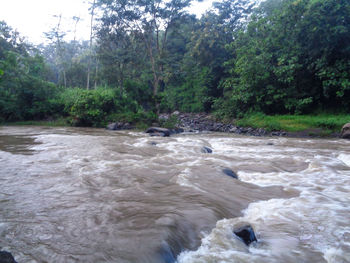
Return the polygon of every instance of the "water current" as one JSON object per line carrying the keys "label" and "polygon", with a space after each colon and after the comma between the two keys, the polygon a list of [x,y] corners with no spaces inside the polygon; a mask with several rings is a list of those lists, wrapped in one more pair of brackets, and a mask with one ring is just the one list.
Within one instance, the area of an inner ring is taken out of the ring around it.
{"label": "water current", "polygon": [[[335,263],[350,262],[350,141],[337,139],[300,139],[273,137],[246,137],[221,133],[181,134],[166,138],[153,137],[141,132],[78,128],[12,127],[0,127],[0,249],[10,251],[18,262],[87,262],[148,263],[175,262],[181,263],[204,262],[273,262],[324,262]],[[258,241],[248,247],[232,233],[234,228],[249,223],[255,230]],[[222,168],[229,168],[238,174],[238,180],[223,174]],[[203,146],[211,148],[214,152],[204,154],[201,150]]]}

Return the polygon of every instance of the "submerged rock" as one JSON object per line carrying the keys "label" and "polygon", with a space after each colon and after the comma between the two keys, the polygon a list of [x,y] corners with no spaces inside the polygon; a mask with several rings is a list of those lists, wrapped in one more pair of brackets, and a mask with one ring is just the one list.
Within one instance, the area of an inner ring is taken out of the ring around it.
{"label": "submerged rock", "polygon": [[208,148],[210,147],[203,146],[201,149],[201,152],[204,153],[212,153],[212,149]]}
{"label": "submerged rock", "polygon": [[350,139],[350,123],[346,123],[348,124],[345,124],[342,128],[340,137],[346,139]]}
{"label": "submerged rock", "polygon": [[222,172],[227,175],[236,179],[238,179],[238,178],[237,174],[230,169],[229,168],[226,168],[222,169]]}
{"label": "submerged rock", "polygon": [[237,236],[248,246],[253,242],[256,242],[257,240],[256,236],[255,235],[253,228],[249,225],[245,225],[245,226],[238,228],[234,230],[234,234]]}
{"label": "submerged rock", "polygon": [[17,263],[11,253],[4,251],[0,251],[0,263]]}
{"label": "submerged rock", "polygon": [[172,250],[168,244],[163,244],[161,248],[159,250],[159,254],[161,258],[161,260],[165,263],[175,263],[176,261],[176,256],[174,252]]}
{"label": "submerged rock", "polygon": [[166,137],[170,136],[171,133],[169,129],[158,127],[151,127],[146,130],[146,133],[148,133],[152,136],[157,136]]}

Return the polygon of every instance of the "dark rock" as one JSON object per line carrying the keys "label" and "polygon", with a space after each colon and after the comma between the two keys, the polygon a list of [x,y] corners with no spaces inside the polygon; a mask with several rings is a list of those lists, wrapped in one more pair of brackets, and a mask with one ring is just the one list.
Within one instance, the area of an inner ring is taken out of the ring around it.
{"label": "dark rock", "polygon": [[175,129],[171,129],[170,132],[172,134],[177,134],[185,132],[184,131],[184,129],[182,128],[173,128]]}
{"label": "dark rock", "polygon": [[110,130],[126,130],[134,128],[129,124],[131,123],[116,122],[118,123],[111,123],[107,125],[107,129]]}
{"label": "dark rock", "polygon": [[346,139],[350,139],[350,123],[346,123],[348,124],[345,124],[342,128],[340,137]]}
{"label": "dark rock", "polygon": [[146,130],[146,133],[148,133],[152,136],[157,136],[166,137],[170,136],[171,133],[169,129],[157,127],[151,127]]}
{"label": "dark rock", "polygon": [[279,136],[281,134],[278,132],[272,132],[271,135],[274,136]]}
{"label": "dark rock", "polygon": [[157,136],[158,137],[166,137],[168,136],[163,133],[159,132],[153,132],[155,133],[150,133],[150,136],[153,137]]}
{"label": "dark rock", "polygon": [[[232,124],[228,124],[217,122],[213,119],[208,114],[202,113],[198,114],[188,113],[180,113],[176,112],[173,114],[162,114],[158,117],[161,119],[166,119],[173,115],[176,115],[178,122],[179,127],[183,127],[187,131],[191,130],[198,132],[204,131],[223,132],[228,132],[232,133],[249,135],[256,136],[261,136],[266,135],[269,133],[262,128],[256,129],[249,127],[241,128],[243,127],[237,127]],[[160,125],[158,125],[151,125],[156,127]],[[280,132],[279,132],[277,136],[280,136]]]}
{"label": "dark rock", "polygon": [[111,123],[107,125],[107,129],[110,130],[116,130],[117,124],[118,123]]}
{"label": "dark rock", "polygon": [[4,251],[0,251],[0,263],[17,263],[11,253]]}
{"label": "dark rock", "polygon": [[212,153],[212,149],[208,148],[210,147],[203,146],[201,149],[201,152],[204,153]]}
{"label": "dark rock", "polygon": [[270,142],[268,142],[267,145],[274,145],[274,143]]}
{"label": "dark rock", "polygon": [[236,236],[237,236],[248,246],[253,242],[257,242],[257,240],[253,229],[250,225],[246,225],[246,226],[241,227],[233,231]]}
{"label": "dark rock", "polygon": [[157,143],[153,141],[152,141],[148,143],[151,145],[154,146],[158,145],[157,144]]}
{"label": "dark rock", "polygon": [[227,175],[236,179],[238,179],[238,178],[237,174],[232,171],[232,170],[228,168],[224,168],[223,170],[222,168],[222,172]]}

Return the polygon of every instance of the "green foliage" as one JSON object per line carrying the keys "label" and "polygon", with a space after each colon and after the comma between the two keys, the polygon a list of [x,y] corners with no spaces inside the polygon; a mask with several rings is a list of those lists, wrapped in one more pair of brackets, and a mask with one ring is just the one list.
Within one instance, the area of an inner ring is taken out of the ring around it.
{"label": "green foliage", "polygon": [[137,128],[145,128],[145,127],[150,125],[154,122],[157,121],[157,116],[154,112],[148,111],[150,112],[145,112],[141,110],[137,112],[125,112],[109,114],[106,120],[109,122],[119,122],[130,123],[136,125]]}
{"label": "green foliage", "polygon": [[160,126],[165,128],[172,129],[177,127],[179,123],[179,121],[176,115],[171,115],[168,119],[164,120],[161,120],[160,122]]}
{"label": "green foliage", "polygon": [[135,101],[140,105],[146,110],[148,110],[152,109],[153,104],[152,89],[147,85],[143,83],[131,80],[126,80],[124,83],[124,89],[126,93],[131,99]]}
{"label": "green foliage", "polygon": [[228,45],[232,58],[225,63],[231,76],[225,79],[223,85],[225,102],[215,107],[220,114],[225,113],[229,116],[241,116],[248,111],[261,111],[267,114],[284,113],[310,113],[316,108],[330,109],[335,108],[349,109],[350,105],[350,51],[348,43],[350,43],[350,5],[349,1],[323,0],[298,0],[284,0],[271,12],[266,5],[255,13],[246,29],[238,34],[235,41]]}
{"label": "green foliage", "polygon": [[[10,121],[28,119],[42,119],[52,115],[52,109],[49,101],[57,95],[57,89],[55,85],[45,80],[46,72],[47,68],[43,58],[25,44],[21,42],[17,32],[15,32],[2,21],[0,24],[0,67],[1,71],[0,78],[0,119],[3,121]],[[33,55],[30,55],[30,50]]]}
{"label": "green foliage", "polygon": [[270,131],[281,131],[279,130],[295,132],[309,130],[314,130],[321,129],[324,131],[335,132],[339,132],[344,124],[350,122],[350,116],[346,114],[324,114],[326,113],[315,115],[279,115],[269,116],[262,113],[253,113],[247,115],[243,118],[236,121],[236,125],[246,127],[264,128]]}
{"label": "green foliage", "polygon": [[58,103],[62,104],[65,115],[70,117],[72,126],[93,126],[97,127],[104,126],[108,120],[108,116],[114,113],[131,112],[137,111],[138,107],[137,103],[126,96],[122,94],[120,90],[100,88],[93,90],[88,90],[76,88],[74,89],[65,89],[59,96]]}
{"label": "green foliage", "polygon": [[4,124],[16,125],[20,125],[21,126],[25,125],[36,126],[40,126],[59,127],[63,127],[68,125],[67,120],[68,119],[63,118],[59,118],[54,120],[38,121],[32,121],[34,120],[26,121],[19,121],[7,123]]}
{"label": "green foliage", "polygon": [[[227,120],[244,117],[241,121],[264,126],[271,130],[283,129],[285,120],[276,122],[264,115],[257,118],[255,112],[271,115],[280,114],[310,114],[318,110],[344,112],[350,111],[350,2],[346,0],[266,0],[257,9],[251,0],[224,0],[214,4],[215,11],[209,11],[199,19],[185,11],[191,0],[151,1],[120,1],[98,0],[97,5],[103,13],[92,52],[94,60],[90,60],[91,55],[88,42],[69,41],[65,42],[58,22],[57,27],[47,34],[52,43],[38,50],[24,42],[19,35],[4,22],[0,22],[0,121],[31,120],[66,117],[70,119],[71,124],[89,126],[103,126],[109,121],[127,121],[138,125],[142,122],[151,123],[155,120],[154,112],[179,110],[185,112],[215,112],[216,117]],[[312,126],[333,129],[339,124],[323,118]],[[88,68],[91,68],[91,87],[106,86],[92,90],[85,90]],[[164,125],[174,125],[170,122]]]}

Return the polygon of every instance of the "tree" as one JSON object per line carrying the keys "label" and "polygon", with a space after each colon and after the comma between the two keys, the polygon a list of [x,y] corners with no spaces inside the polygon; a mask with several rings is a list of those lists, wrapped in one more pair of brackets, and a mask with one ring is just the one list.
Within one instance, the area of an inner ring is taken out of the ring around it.
{"label": "tree", "polygon": [[50,114],[50,105],[49,101],[55,94],[55,86],[46,80],[48,71],[46,65],[42,56],[40,56],[38,50],[23,42],[23,38],[17,32],[12,30],[5,22],[1,22],[0,25],[0,120],[14,120],[27,119],[42,118]]}
{"label": "tree", "polygon": [[175,26],[182,16],[186,13],[185,9],[189,6],[192,0],[170,0],[166,1],[158,0],[132,0],[128,1],[120,0],[113,1],[105,0],[98,0],[97,3],[104,12],[101,22],[102,22],[101,30],[102,28],[106,34],[115,34],[116,31],[123,30],[129,34],[133,33],[142,39],[147,54],[153,77],[152,85],[153,87],[153,94],[155,98],[157,110],[159,111],[159,102],[157,99],[158,90],[163,84],[165,51],[168,39],[169,30]]}
{"label": "tree", "polygon": [[[89,89],[90,87],[90,78],[91,64],[93,44],[93,25],[95,12],[96,4],[96,0],[93,0],[91,7],[90,25],[90,33],[89,50],[89,56],[87,72],[87,81],[86,88]],[[95,89],[96,87],[96,80],[95,82]]]}
{"label": "tree", "polygon": [[51,41],[51,42],[55,48],[56,58],[56,64],[63,76],[63,83],[65,88],[67,88],[66,70],[67,66],[67,62],[65,59],[65,53],[63,37],[67,34],[61,30],[62,14],[61,14],[57,16],[53,16],[57,18],[57,25],[51,29],[51,31],[45,33],[47,39]]}
{"label": "tree", "polygon": [[[349,20],[350,12],[350,5],[348,1],[325,0],[285,0],[281,4],[275,1],[270,5],[264,4],[253,16],[246,30],[242,30],[236,37],[236,41],[230,44],[231,59],[226,62],[231,76],[226,79],[224,85],[226,92],[226,111],[237,116],[249,110],[260,111],[270,114],[279,113],[306,113],[316,108],[323,109],[339,109],[339,105],[343,104],[343,108],[349,107],[350,83],[350,62],[349,38],[350,26]],[[271,10],[274,6],[279,8]]]}

